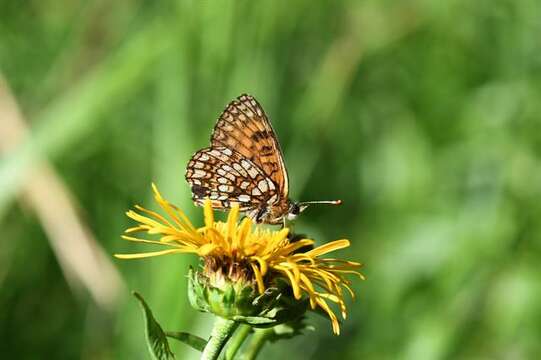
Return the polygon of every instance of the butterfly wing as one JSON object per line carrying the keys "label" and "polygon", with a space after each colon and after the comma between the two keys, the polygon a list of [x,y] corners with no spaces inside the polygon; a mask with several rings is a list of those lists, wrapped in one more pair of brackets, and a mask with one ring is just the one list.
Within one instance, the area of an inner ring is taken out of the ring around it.
{"label": "butterfly wing", "polygon": [[288,201],[288,177],[281,149],[271,124],[260,104],[251,95],[243,94],[229,104],[221,115],[214,129],[211,139],[211,146],[215,148],[220,147],[228,148],[239,154],[260,168],[266,176],[272,180],[278,189],[278,196],[277,201]]}
{"label": "butterfly wing", "polygon": [[240,154],[226,147],[219,146],[203,149],[194,154],[188,164],[186,174],[186,178],[192,189],[192,195],[194,202],[198,205],[203,205],[205,198],[211,199],[213,208],[222,209],[230,208],[234,204],[239,204],[241,211],[252,211],[258,208],[262,203],[271,204],[277,201],[278,197],[277,189],[273,181],[256,165],[250,160],[245,158]]}

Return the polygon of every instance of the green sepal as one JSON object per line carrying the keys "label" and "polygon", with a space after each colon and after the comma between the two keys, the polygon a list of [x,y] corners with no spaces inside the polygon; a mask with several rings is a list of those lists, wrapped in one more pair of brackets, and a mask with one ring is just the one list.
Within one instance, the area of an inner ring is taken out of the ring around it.
{"label": "green sepal", "polygon": [[204,287],[200,286],[196,279],[197,275],[196,271],[190,266],[188,273],[188,299],[191,306],[195,309],[202,312],[209,312],[208,306],[208,302],[204,301],[205,298],[204,293]]}
{"label": "green sepal", "polygon": [[277,323],[274,319],[273,319],[260,316],[245,316],[237,315],[235,316],[231,319],[237,322],[243,323],[257,327],[260,326],[271,326]]}
{"label": "green sepal", "polygon": [[304,319],[300,319],[300,320],[292,322],[284,323],[273,327],[274,333],[269,340],[274,342],[275,341],[283,339],[289,339],[298,335],[302,335],[306,330],[310,331],[314,331],[315,329],[313,325],[305,324]]}
{"label": "green sepal", "polygon": [[207,344],[206,340],[198,336],[185,332],[172,332],[166,331],[165,334],[168,337],[173,338],[184,343],[188,345],[194,349],[202,352]]}
{"label": "green sepal", "polygon": [[188,275],[188,298],[191,305],[194,309],[203,312],[209,312],[224,318],[232,320],[236,315],[250,315],[257,314],[257,309],[252,305],[252,301],[255,295],[255,291],[252,287],[240,282],[223,284],[223,288],[219,288],[211,285],[210,280],[206,277],[190,267]]}
{"label": "green sepal", "polygon": [[166,335],[159,324],[155,319],[149,307],[140,294],[134,291],[132,293],[139,302],[144,315],[145,323],[145,331],[147,346],[152,359],[159,360],[166,360],[175,359],[174,355],[170,349],[166,336]]}
{"label": "green sepal", "polygon": [[[212,313],[223,318],[257,327],[268,327],[298,320],[308,309],[308,299],[297,300],[293,298],[290,287],[287,282],[277,279],[271,287],[267,288],[263,294],[258,294],[253,284],[240,281],[220,281],[216,282],[191,268],[188,275],[189,281],[188,295],[191,306],[199,311]],[[217,282],[220,287],[214,286]]]}

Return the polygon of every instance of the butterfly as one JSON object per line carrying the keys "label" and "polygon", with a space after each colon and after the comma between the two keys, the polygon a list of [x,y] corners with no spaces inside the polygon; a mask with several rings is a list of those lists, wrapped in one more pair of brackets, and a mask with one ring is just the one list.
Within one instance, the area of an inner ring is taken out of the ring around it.
{"label": "butterfly", "polygon": [[191,187],[193,200],[196,205],[202,206],[207,198],[211,200],[213,208],[223,210],[231,208],[233,204],[238,204],[240,210],[257,223],[280,224],[293,219],[311,204],[317,203],[339,205],[341,200],[327,201],[295,202],[289,199],[288,176],[281,149],[275,133],[266,114],[255,98],[247,94],[243,94],[228,104],[220,116],[213,130],[210,147],[199,150],[193,155],[188,163],[185,177]]}

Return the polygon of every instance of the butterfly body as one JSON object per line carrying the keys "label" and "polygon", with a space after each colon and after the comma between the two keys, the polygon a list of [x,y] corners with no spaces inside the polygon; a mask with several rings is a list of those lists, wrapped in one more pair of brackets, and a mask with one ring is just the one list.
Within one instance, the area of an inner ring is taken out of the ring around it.
{"label": "butterfly body", "polygon": [[233,204],[238,204],[241,211],[258,223],[277,224],[283,223],[287,219],[294,219],[309,203],[295,203],[288,198],[288,177],[281,150],[272,126],[261,106],[252,96],[244,94],[240,96],[226,107],[216,124],[211,139],[211,146],[200,150],[193,155],[187,166],[186,178],[192,189],[192,197],[195,204],[202,206],[206,198],[210,199],[214,208],[223,210],[231,208]]}

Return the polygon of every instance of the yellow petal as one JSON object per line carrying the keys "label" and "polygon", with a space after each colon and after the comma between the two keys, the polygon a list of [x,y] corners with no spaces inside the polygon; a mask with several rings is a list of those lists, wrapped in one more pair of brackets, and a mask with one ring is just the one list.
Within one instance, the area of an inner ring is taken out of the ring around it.
{"label": "yellow petal", "polygon": [[[303,247],[312,245],[314,244],[314,240],[307,239],[304,239],[297,241],[288,245],[283,248],[280,252],[288,255],[299,249]],[[307,254],[309,253],[304,253],[305,256],[315,257],[316,256],[309,255]]]}
{"label": "yellow petal", "polygon": [[278,266],[275,268],[285,274],[288,278],[292,287],[295,299],[299,300],[302,296],[300,287],[299,286],[298,282],[295,281],[295,277],[291,271],[285,267],[283,266]]}
{"label": "yellow petal", "polygon": [[217,246],[213,244],[206,244],[198,248],[198,254],[201,256],[206,256],[210,254],[211,252],[217,248]]}
{"label": "yellow petal", "polygon": [[265,290],[264,281],[263,283],[263,278],[259,270],[255,264],[251,263],[250,265],[254,273],[256,281],[258,288],[259,293],[262,294]]}
{"label": "yellow petal", "polygon": [[153,244],[171,247],[175,247],[177,248],[180,247],[176,244],[167,243],[158,241],[152,240],[141,239],[129,236],[123,235],[121,237],[126,240],[143,243]]}
{"label": "yellow petal", "polygon": [[136,204],[135,208],[151,216],[165,224],[169,225],[168,226],[176,229],[173,224],[172,224],[164,217],[156,212],[149,210],[141,206],[137,205]]}
{"label": "yellow petal", "polygon": [[234,204],[229,213],[227,221],[227,237],[228,239],[232,239],[235,234],[239,212],[239,206],[238,204]]}
{"label": "yellow petal", "polygon": [[330,308],[326,302],[321,298],[318,298],[317,301],[320,306],[328,315],[331,321],[334,334],[339,336],[340,332],[340,328],[338,319],[334,313]]}
{"label": "yellow petal", "polygon": [[214,223],[214,213],[212,208],[212,204],[210,200],[211,199],[205,199],[204,204],[204,222],[206,227],[208,228],[212,228]]}
{"label": "yellow petal", "polygon": [[255,256],[251,257],[258,262],[262,276],[263,276],[267,273],[268,267],[266,261],[259,257]]}
{"label": "yellow petal", "polygon": [[252,223],[251,219],[249,217],[245,217],[242,221],[239,228],[236,238],[236,242],[234,245],[234,249],[238,249],[244,253],[245,254],[246,254],[245,249],[246,239],[251,229]]}
{"label": "yellow petal", "polygon": [[195,232],[196,230],[195,228],[183,212],[179,209],[175,207],[175,208],[166,200],[162,197],[154,183],[152,183],[152,187],[154,192],[154,196],[155,200],[160,206],[183,230]]}
{"label": "yellow petal", "polygon": [[344,239],[340,240],[336,240],[318,247],[305,253],[306,255],[314,257],[317,257],[333,251],[348,247],[349,247],[350,243],[348,239]]}
{"label": "yellow petal", "polygon": [[180,249],[166,249],[168,250],[163,250],[159,251],[142,253],[126,254],[114,254],[115,257],[121,259],[138,259],[151,257],[158,256],[175,253],[180,253],[184,252]]}

